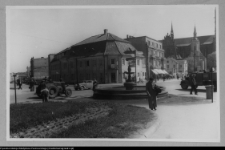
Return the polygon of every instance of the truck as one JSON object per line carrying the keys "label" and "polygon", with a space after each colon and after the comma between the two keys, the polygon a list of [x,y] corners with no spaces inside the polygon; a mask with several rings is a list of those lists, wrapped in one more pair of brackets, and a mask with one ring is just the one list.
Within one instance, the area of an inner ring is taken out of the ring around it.
{"label": "truck", "polygon": [[202,86],[213,85],[214,90],[216,93],[217,89],[217,72],[213,71],[215,72],[196,72],[190,73],[185,77],[181,80],[180,84],[182,89],[186,90],[187,89],[189,88],[187,87],[191,87],[190,83],[190,79],[189,77],[194,74],[195,74],[196,84],[197,82],[196,89],[198,86]]}

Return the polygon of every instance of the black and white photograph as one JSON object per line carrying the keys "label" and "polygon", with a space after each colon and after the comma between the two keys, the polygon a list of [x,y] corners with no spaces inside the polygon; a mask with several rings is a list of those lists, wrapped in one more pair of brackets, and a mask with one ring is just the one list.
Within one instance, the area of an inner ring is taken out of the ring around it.
{"label": "black and white photograph", "polygon": [[220,53],[219,40],[219,6],[215,4],[203,5],[188,5],[106,5],[22,6],[6,6],[6,56],[7,60],[6,77],[6,142],[55,141],[126,141],[171,142],[190,142],[217,143],[221,141],[220,110],[220,71],[219,57]]}

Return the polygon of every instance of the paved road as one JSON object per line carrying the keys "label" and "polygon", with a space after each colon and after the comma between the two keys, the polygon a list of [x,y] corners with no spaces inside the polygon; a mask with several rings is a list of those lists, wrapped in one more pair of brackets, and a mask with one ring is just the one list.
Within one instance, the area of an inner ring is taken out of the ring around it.
{"label": "paved road", "polygon": [[[16,91],[17,95],[17,103],[37,103],[42,102],[42,99],[41,99],[36,95],[34,91],[32,93],[28,87],[28,85],[23,84],[22,89],[22,90],[17,89]],[[56,97],[57,98],[51,99],[49,100],[52,101],[60,101],[64,102],[68,100],[72,100],[77,99],[83,97],[91,97],[93,95],[93,91],[91,90],[75,91],[72,85],[68,87],[72,89],[72,93],[71,97],[67,98],[64,95]],[[15,103],[15,94],[12,83],[10,86],[10,104]]]}

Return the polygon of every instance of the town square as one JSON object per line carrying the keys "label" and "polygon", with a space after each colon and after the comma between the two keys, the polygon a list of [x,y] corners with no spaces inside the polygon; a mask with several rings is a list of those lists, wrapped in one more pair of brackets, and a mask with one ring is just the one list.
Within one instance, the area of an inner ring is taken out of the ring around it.
{"label": "town square", "polygon": [[14,140],[21,139],[25,140],[66,139],[118,139],[160,141],[205,142],[220,142],[220,107],[218,67],[218,5],[187,5],[153,6],[148,6],[116,6],[44,7],[8,7],[7,12],[8,56],[9,62],[8,87],[8,140]]}

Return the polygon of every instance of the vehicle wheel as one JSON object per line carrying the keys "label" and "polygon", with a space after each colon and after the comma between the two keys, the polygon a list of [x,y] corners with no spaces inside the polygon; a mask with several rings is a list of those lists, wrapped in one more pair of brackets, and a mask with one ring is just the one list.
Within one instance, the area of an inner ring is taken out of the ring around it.
{"label": "vehicle wheel", "polygon": [[183,90],[184,90],[188,89],[188,85],[186,83],[182,83],[181,86]]}
{"label": "vehicle wheel", "polygon": [[66,94],[65,92],[66,97],[70,97],[72,94],[72,90],[70,89],[66,89]]}
{"label": "vehicle wheel", "polygon": [[81,85],[80,90],[84,90],[84,86],[83,88]]}
{"label": "vehicle wheel", "polygon": [[49,97],[51,98],[55,98],[58,94],[58,88],[55,86],[51,86],[47,89],[49,89]]}

